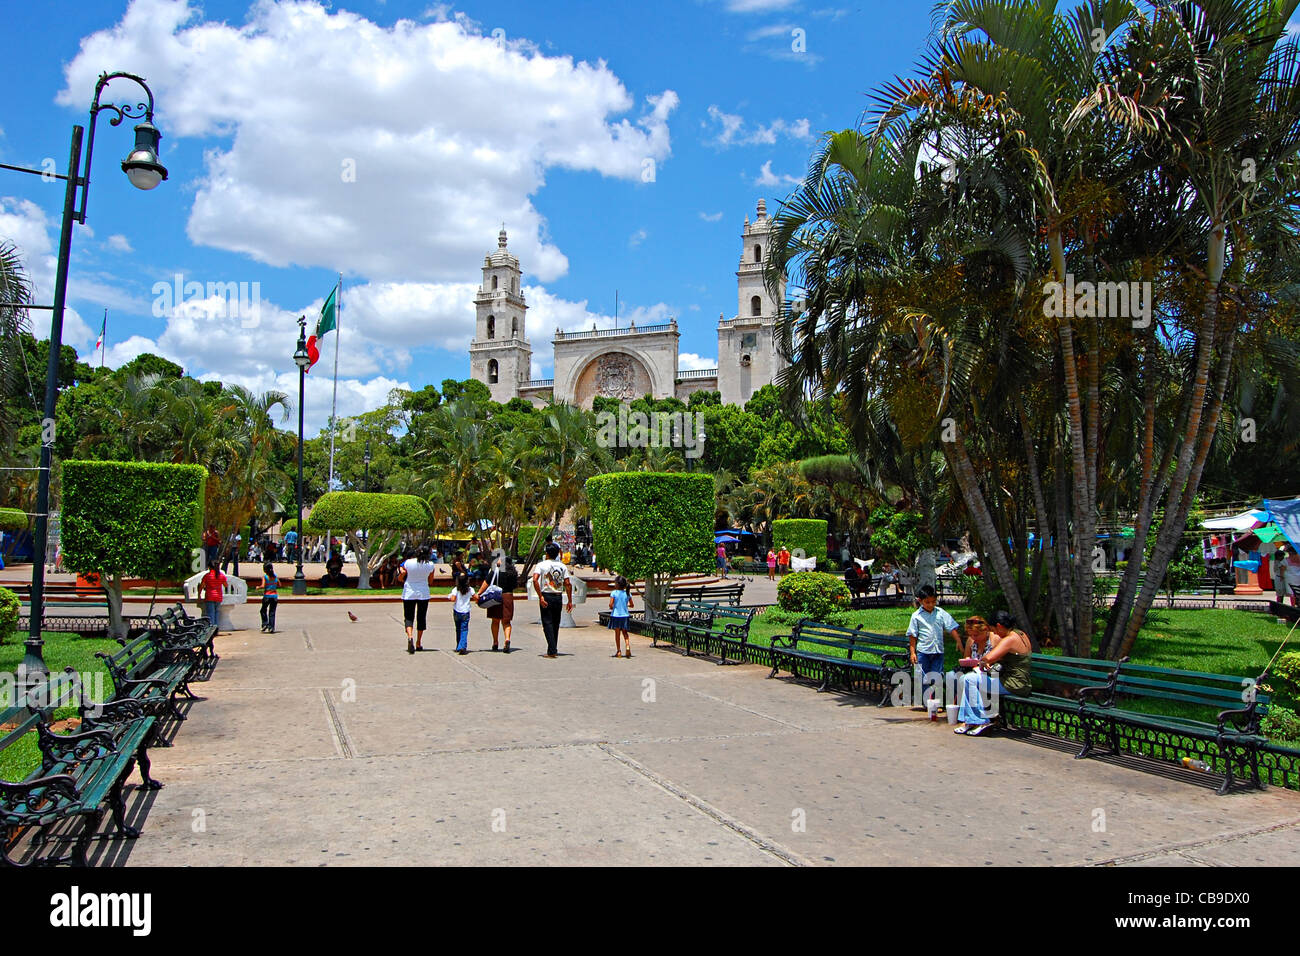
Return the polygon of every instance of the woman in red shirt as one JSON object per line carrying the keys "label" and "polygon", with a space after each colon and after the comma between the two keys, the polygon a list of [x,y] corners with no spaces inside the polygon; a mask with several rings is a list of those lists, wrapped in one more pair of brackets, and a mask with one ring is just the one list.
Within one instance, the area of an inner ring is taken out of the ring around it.
{"label": "woman in red shirt", "polygon": [[204,606],[206,615],[215,628],[219,622],[219,608],[224,596],[224,590],[227,580],[226,575],[220,571],[217,560],[209,560],[207,572],[200,582],[200,591]]}

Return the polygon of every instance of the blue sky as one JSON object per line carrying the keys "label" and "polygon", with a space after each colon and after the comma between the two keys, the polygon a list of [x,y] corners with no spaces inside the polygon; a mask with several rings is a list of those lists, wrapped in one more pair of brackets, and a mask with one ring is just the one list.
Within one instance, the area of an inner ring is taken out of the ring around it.
{"label": "blue sky", "polygon": [[[75,228],[66,338],[90,361],[104,308],[109,310],[108,366],[147,350],[166,355],[199,377],[292,391],[296,315],[315,316],[338,271],[345,281],[339,413],[351,414],[381,405],[390,389],[467,377],[473,288],[503,220],[523,267],[536,376],[549,377],[552,330],[610,325],[617,288],[624,321],[679,320],[683,368],[714,365],[718,314],[734,315],[740,226],[762,196],[773,211],[805,169],[821,132],[856,124],[875,85],[912,67],[931,24],[928,1],[836,3],[832,0],[686,0],[661,3],[285,3],[59,0],[5,6],[9,92],[0,119],[0,162],[65,169],[72,123],[85,123],[96,77],[102,70],[140,73],[153,87],[168,181],[147,194],[131,187],[117,167],[133,137],[100,118],[86,227]],[[0,170],[0,236],[18,243],[44,303],[51,298],[62,185]],[[258,308],[241,316],[196,296],[166,297],[179,274],[184,282],[245,283]],[[322,425],[329,406],[327,375],[308,383],[308,426]],[[108,86],[108,102],[134,102],[138,88],[121,79]],[[42,336],[48,312],[32,317]]]}

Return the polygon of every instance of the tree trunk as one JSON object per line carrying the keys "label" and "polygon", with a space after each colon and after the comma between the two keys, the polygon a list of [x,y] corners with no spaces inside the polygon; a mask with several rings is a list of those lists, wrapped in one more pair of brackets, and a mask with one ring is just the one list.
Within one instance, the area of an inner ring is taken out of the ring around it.
{"label": "tree trunk", "polygon": [[1018,623],[1030,638],[1034,640],[1034,629],[1013,574],[1005,546],[995,526],[965,446],[963,437],[958,433],[956,440],[942,443],[944,452],[962,495],[973,523],[983,543],[994,572]]}
{"label": "tree trunk", "polygon": [[101,574],[101,588],[105,595],[109,619],[109,637],[115,640],[125,640],[128,636],[128,627],[123,616],[122,576],[117,574]]}

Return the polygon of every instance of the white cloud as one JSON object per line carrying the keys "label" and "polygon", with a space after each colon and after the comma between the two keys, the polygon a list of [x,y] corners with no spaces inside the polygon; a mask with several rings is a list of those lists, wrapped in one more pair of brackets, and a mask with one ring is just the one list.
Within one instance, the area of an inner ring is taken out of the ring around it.
{"label": "white cloud", "polygon": [[105,242],[106,246],[114,251],[124,253],[130,253],[134,251],[129,239],[124,234],[114,234],[109,236]]}
{"label": "white cloud", "polygon": [[718,365],[716,358],[706,357],[702,357],[694,353],[679,353],[678,358],[678,365],[680,370],[689,370],[716,369]]}
{"label": "white cloud", "polygon": [[772,170],[772,161],[768,160],[763,164],[759,175],[754,181],[754,186],[769,187],[799,184],[802,180],[798,177],[786,174],[775,174]]}
{"label": "white cloud", "polygon": [[795,5],[799,0],[725,0],[726,9],[730,12],[737,13],[763,13],[787,8]]}
{"label": "white cloud", "polygon": [[[404,19],[386,28],[345,10],[333,12],[315,2],[254,3],[243,26],[205,20],[201,11],[180,0],[133,0],[118,25],[87,37],[68,68],[59,103],[78,106],[106,62],[124,62],[149,79],[157,101],[166,163],[169,140],[199,137],[219,140],[204,152],[204,171],[196,177],[170,163],[178,187],[189,178],[197,188],[186,232],[194,243],[239,252],[266,264],[318,266],[382,280],[456,281],[473,271],[503,218],[511,229],[515,250],[542,281],[561,276],[569,266],[563,253],[547,240],[545,221],[530,201],[550,167],[587,171],[640,184],[644,161],[664,162],[671,154],[668,120],[679,100],[671,89],[638,102],[607,66],[538,53],[522,42],[498,42],[461,17],[427,24]],[[129,98],[137,90],[121,79],[108,88]],[[506,121],[488,103],[509,104]]]}
{"label": "white cloud", "polygon": [[724,213],[720,211],[715,213],[708,213],[700,212],[698,217],[707,222],[719,222],[723,217]]}
{"label": "white cloud", "polygon": [[[49,223],[41,208],[29,200],[0,197],[0,236],[13,243],[22,256],[23,267],[32,285],[32,302],[38,305],[50,305],[53,301],[57,270],[57,254],[49,227],[57,228],[57,224]],[[96,336],[74,308],[65,304],[62,341],[83,353],[94,343]],[[47,309],[29,312],[31,332],[39,339],[48,339],[51,314]],[[83,227],[74,227],[73,256],[77,253],[76,237],[83,232]]]}
{"label": "white cloud", "polygon": [[646,229],[639,229],[629,237],[629,247],[635,248],[642,244],[648,238],[649,234]]}
{"label": "white cloud", "polygon": [[722,148],[737,145],[774,145],[780,137],[798,141],[806,141],[812,138],[809,119],[804,118],[788,121],[779,117],[766,124],[747,124],[741,115],[726,113],[715,105],[710,105],[707,110],[708,116],[719,129],[710,144]]}

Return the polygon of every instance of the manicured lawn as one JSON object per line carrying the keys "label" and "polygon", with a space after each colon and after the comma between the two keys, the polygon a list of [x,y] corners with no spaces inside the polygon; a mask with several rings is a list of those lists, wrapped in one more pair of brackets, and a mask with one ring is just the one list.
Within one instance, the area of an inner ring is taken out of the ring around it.
{"label": "manicured lawn", "polygon": [[[73,634],[46,632],[43,656],[51,674],[57,674],[70,665],[79,675],[91,697],[111,696],[112,684],[102,661],[93,655],[97,652],[112,652],[120,647],[115,641],[103,638],[84,638]],[[13,781],[24,779],[40,762],[35,736],[33,732],[0,754],[0,780]],[[0,646],[0,708],[13,705],[15,688],[14,674],[24,655],[22,636],[13,636]],[[54,714],[56,720],[77,715],[76,701],[56,707]]]}

